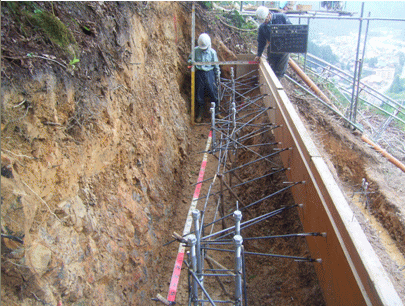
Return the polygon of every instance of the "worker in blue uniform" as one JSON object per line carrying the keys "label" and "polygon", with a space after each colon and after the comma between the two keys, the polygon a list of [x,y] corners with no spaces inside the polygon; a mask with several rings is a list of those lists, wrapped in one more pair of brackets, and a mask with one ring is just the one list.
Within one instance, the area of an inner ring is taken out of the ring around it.
{"label": "worker in blue uniform", "polygon": [[[264,50],[266,45],[270,40],[270,26],[276,24],[292,24],[288,18],[285,14],[281,13],[275,13],[271,12],[268,8],[264,6],[260,6],[256,11],[256,15],[260,23],[258,34],[258,46],[257,55],[254,60],[259,62]],[[270,51],[270,44],[267,50],[267,56],[269,64],[278,78],[282,78],[286,72],[289,58],[289,53],[275,53]]]}
{"label": "worker in blue uniform", "polygon": [[[225,118],[219,113],[218,96],[216,81],[216,76],[220,77],[220,70],[219,65],[196,65],[196,72],[195,76],[196,84],[196,98],[198,107],[196,121],[198,123],[202,122],[203,117],[205,98],[206,95],[210,97],[210,102],[215,102],[215,113],[217,118],[221,119]],[[198,37],[198,46],[194,48],[195,62],[218,62],[217,52],[211,47],[211,40],[208,34],[204,33]],[[187,62],[191,63],[192,55],[191,53]]]}

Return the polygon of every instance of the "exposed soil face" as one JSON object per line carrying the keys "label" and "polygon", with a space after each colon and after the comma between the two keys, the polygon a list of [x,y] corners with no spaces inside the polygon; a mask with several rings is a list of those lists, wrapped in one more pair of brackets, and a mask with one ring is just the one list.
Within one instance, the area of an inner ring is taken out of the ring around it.
{"label": "exposed soil face", "polygon": [[[99,305],[121,304],[147,305],[159,286],[157,278],[159,262],[166,261],[161,247],[175,211],[182,180],[184,161],[189,151],[189,73],[187,66],[191,36],[191,3],[157,2],[43,2],[21,3],[17,7],[2,2],[2,97],[1,110],[2,216],[2,245],[2,301],[8,305],[70,304],[79,303]],[[197,4],[197,31],[210,33],[220,59],[235,59],[235,55],[221,40],[231,37],[233,42],[242,44],[242,40],[227,28],[204,21],[206,14]],[[45,11],[62,22],[74,37],[70,45],[60,47],[28,17]],[[81,61],[71,66],[73,55]]]}
{"label": "exposed soil face", "polygon": [[[1,107],[1,207],[2,303],[9,305],[151,305],[150,299],[158,292],[165,294],[172,269],[177,247],[162,247],[174,231],[181,232],[191,197],[200,162],[193,154],[204,143],[207,135],[205,127],[190,127],[188,115],[190,88],[187,66],[191,37],[191,3],[169,2],[43,2],[21,3],[20,13],[13,12],[3,1],[1,7],[2,58]],[[260,296],[260,304],[321,305],[321,294],[312,273],[311,264],[276,260],[261,261],[268,282],[263,282],[259,276],[252,276],[249,285],[254,296]],[[247,54],[248,46],[240,36],[223,25],[197,5],[196,35],[201,32],[209,33],[220,60],[234,60],[235,52]],[[32,5],[57,17],[73,35],[77,46],[60,47],[30,22],[25,23],[24,9],[34,13]],[[347,160],[353,154],[345,150],[335,156],[337,172],[356,187],[363,174],[352,180],[350,174],[366,173],[379,157],[371,151],[364,155],[357,145],[350,144],[342,148],[354,148],[364,159],[364,164],[356,169],[359,158]],[[378,193],[372,194],[372,210],[393,229],[392,236],[403,246],[403,231],[397,217],[405,215],[391,201],[393,193],[389,192],[383,197]],[[286,217],[277,219],[272,231],[298,231],[300,227],[296,214],[292,211]],[[280,242],[268,247],[305,256],[306,246],[291,239],[284,244]],[[318,115],[324,128],[346,144],[345,135],[331,119]],[[375,192],[383,189],[378,179],[381,173],[367,175]],[[264,193],[261,185],[258,190],[248,190],[247,194]],[[330,152],[334,153],[340,146],[337,139]],[[71,63],[74,52],[79,61],[74,67]],[[289,293],[297,287],[301,288],[301,295]],[[249,266],[250,276],[259,269],[255,266]],[[291,199],[288,195],[278,201],[290,203]],[[279,203],[258,209],[275,209]],[[178,299],[187,298],[184,289]],[[266,182],[266,188],[279,181]],[[287,274],[292,270],[298,274]]]}
{"label": "exposed soil face", "polygon": [[[55,305],[60,301],[66,304],[80,303],[97,305],[134,304],[145,305],[149,303],[157,262],[160,258],[160,243],[173,207],[173,195],[179,187],[174,179],[181,170],[181,165],[187,153],[188,128],[187,103],[180,92],[186,69],[186,62],[190,33],[181,31],[181,27],[191,28],[187,11],[177,3],[91,3],[37,3],[42,10],[51,6],[62,21],[70,26],[82,51],[79,64],[72,73],[51,60],[24,57],[29,52],[45,57],[46,52],[67,65],[66,53],[42,39],[37,40],[39,47],[32,47],[33,42],[26,44],[17,24],[13,24],[8,11],[2,3],[2,76],[2,190],[2,233],[23,238],[25,244],[15,243],[9,239],[2,239],[2,301],[9,305],[49,303]],[[83,33],[71,19],[81,22],[92,22],[96,30],[94,36]]]}

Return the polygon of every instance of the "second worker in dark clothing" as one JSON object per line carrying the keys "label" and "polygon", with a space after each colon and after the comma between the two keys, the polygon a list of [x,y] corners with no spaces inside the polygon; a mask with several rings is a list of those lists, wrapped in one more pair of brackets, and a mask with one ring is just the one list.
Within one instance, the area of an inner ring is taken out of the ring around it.
{"label": "second worker in dark clothing", "polygon": [[[288,18],[285,14],[281,13],[272,13],[267,7],[261,6],[256,10],[256,15],[261,23],[258,33],[258,48],[257,55],[254,61],[260,61],[260,58],[268,41],[270,41],[270,26],[276,24],[292,24]],[[270,51],[270,45],[268,46],[267,55],[269,64],[278,78],[282,78],[286,72],[289,59],[289,53],[275,53]]]}

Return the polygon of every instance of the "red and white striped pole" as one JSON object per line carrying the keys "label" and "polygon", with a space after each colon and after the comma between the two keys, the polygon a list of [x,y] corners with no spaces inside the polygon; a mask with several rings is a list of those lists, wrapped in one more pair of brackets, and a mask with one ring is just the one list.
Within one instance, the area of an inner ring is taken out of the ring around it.
{"label": "red and white striped pole", "polygon": [[[194,193],[193,197],[188,213],[185,225],[183,232],[183,237],[191,232],[190,231],[193,219],[192,217],[192,213],[196,208],[201,189],[208,157],[208,152],[211,144],[212,138],[212,130],[209,133],[205,150],[206,153],[204,154],[198,178],[197,182],[202,182],[197,184]],[[176,295],[181,271],[182,264],[184,259],[185,251],[185,246],[182,244],[180,244],[177,257],[175,263],[173,272],[170,284],[169,289],[167,300],[174,303]]]}

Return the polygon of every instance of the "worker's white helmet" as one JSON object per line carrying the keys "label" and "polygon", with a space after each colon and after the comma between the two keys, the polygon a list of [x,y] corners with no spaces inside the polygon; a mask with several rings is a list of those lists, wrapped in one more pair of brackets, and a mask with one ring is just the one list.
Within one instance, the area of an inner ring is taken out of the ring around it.
{"label": "worker's white helmet", "polygon": [[205,50],[211,46],[211,40],[208,34],[204,33],[200,35],[198,39],[198,46],[201,48],[199,49]]}
{"label": "worker's white helmet", "polygon": [[265,21],[269,14],[269,10],[268,8],[264,6],[260,6],[256,11],[256,17],[257,17],[259,22],[262,23]]}

